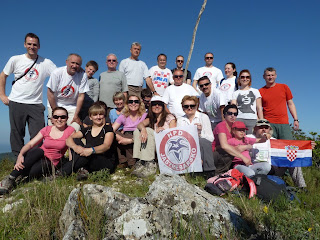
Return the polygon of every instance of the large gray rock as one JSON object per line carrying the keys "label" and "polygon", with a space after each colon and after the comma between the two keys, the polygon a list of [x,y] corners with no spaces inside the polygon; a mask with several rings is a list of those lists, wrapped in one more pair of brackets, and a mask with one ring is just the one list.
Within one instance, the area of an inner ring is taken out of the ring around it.
{"label": "large gray rock", "polygon": [[108,187],[92,184],[83,185],[82,192],[79,188],[72,191],[66,204],[60,219],[60,227],[65,239],[76,239],[75,235],[80,239],[84,239],[86,235],[84,225],[85,221],[79,208],[79,194],[83,193],[85,204],[96,204],[104,208],[105,219],[107,219],[103,228],[105,239],[172,239],[173,232],[172,225],[174,220],[178,219],[183,225],[192,218],[195,223],[210,227],[211,231],[214,236],[218,237],[226,225],[237,228],[239,224],[243,227],[246,223],[241,219],[239,210],[222,198],[212,196],[197,186],[187,183],[183,177],[166,175],[159,175],[150,187],[148,192],[144,198],[131,198],[121,193],[116,192]]}
{"label": "large gray rock", "polygon": [[147,201],[155,206],[163,208],[170,208],[177,216],[175,217],[183,217],[188,218],[194,214],[205,223],[205,222],[214,224],[213,230],[217,237],[222,230],[222,226],[226,223],[231,226],[237,228],[245,224],[241,217],[238,209],[223,198],[213,196],[197,186],[188,183],[184,178],[177,175],[166,175],[162,174],[157,177],[150,187],[146,197]]}

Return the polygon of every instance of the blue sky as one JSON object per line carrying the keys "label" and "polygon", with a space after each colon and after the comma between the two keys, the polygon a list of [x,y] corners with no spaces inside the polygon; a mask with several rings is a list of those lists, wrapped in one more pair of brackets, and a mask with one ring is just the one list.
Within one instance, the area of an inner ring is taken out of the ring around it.
{"label": "blue sky", "polygon": [[[39,55],[49,58],[59,67],[64,65],[68,53],[75,52],[82,56],[84,64],[91,59],[97,61],[100,68],[94,77],[98,77],[101,72],[106,71],[105,58],[108,53],[115,53],[120,61],[130,55],[129,49],[132,42],[137,41],[142,44],[141,60],[145,61],[149,68],[156,64],[156,58],[159,53],[165,53],[168,57],[167,67],[173,68],[175,57],[180,54],[188,56],[194,26],[203,0],[171,0],[153,1],[141,0],[131,1],[127,0],[109,1],[59,1],[51,2],[36,0],[29,2],[12,0],[2,2],[1,24],[0,65],[1,71],[11,56],[26,53],[23,45],[24,37],[27,32],[34,32],[40,37],[41,45]],[[320,82],[317,78],[320,61],[318,57],[320,53],[320,1],[273,1],[235,1],[209,0],[199,25],[194,49],[189,68],[193,76],[197,68],[204,65],[203,56],[206,52],[213,52],[215,56],[214,65],[223,70],[225,63],[232,61],[236,64],[238,72],[246,67],[252,72],[254,88],[264,87],[263,70],[271,66],[277,69],[277,82],[287,84],[292,90],[302,130],[306,132],[313,131],[320,132],[319,120],[320,114],[316,103],[319,102],[317,95],[320,90]],[[0,110],[0,152],[10,151],[9,142],[9,128],[8,107],[0,103]],[[6,94],[10,93],[13,76],[9,76],[6,87]],[[43,102],[47,102],[45,93]]]}

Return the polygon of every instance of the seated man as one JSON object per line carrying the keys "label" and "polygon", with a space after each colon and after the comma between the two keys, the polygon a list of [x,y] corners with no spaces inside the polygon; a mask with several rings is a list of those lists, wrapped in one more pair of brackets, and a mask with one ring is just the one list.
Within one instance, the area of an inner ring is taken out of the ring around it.
{"label": "seated man", "polygon": [[[271,152],[270,140],[268,140],[264,143],[257,143],[253,145],[253,149],[251,151],[252,162],[267,162],[271,164],[271,159],[270,150]],[[257,120],[257,122],[254,128],[253,133],[252,135],[248,135],[248,137],[254,137],[259,138],[263,136],[264,135],[266,135],[268,139],[275,139],[271,137],[273,133],[273,131],[271,125],[269,121],[265,119],[259,119],[261,120]],[[296,167],[294,168],[289,168],[289,172],[295,185],[298,187],[306,187],[306,185],[302,172],[301,167]],[[284,169],[278,167],[272,166],[272,170],[268,173],[270,174],[278,176],[283,176],[284,173],[282,169]],[[314,142],[313,145],[314,147]]]}

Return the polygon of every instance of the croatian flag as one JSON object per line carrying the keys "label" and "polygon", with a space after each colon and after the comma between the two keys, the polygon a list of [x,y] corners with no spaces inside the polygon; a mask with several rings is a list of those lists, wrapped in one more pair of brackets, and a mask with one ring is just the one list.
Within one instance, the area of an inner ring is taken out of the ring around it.
{"label": "croatian flag", "polygon": [[271,147],[271,164],[275,166],[282,167],[305,167],[312,166],[312,152],[311,141],[295,140],[280,140],[270,139]]}

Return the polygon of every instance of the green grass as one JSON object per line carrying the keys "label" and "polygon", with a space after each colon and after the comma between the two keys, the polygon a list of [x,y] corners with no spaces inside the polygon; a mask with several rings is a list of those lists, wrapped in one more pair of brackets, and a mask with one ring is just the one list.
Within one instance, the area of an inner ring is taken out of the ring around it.
{"label": "green grass", "polygon": [[[69,194],[73,188],[79,186],[74,175],[67,178],[62,178],[46,183],[35,181],[17,186],[17,190],[0,200],[0,239],[62,239],[58,221]],[[257,232],[258,239],[277,239],[279,234],[285,239],[320,239],[320,193],[319,189],[320,177],[319,167],[314,166],[303,170],[309,192],[300,191],[297,195],[301,202],[280,200],[274,203],[265,203],[257,199],[248,199],[247,195],[227,194],[224,198],[236,205],[240,210],[243,217],[248,222],[251,229]],[[155,175],[142,180],[130,175],[131,171],[122,169],[113,174],[103,171],[90,175],[88,180],[82,183],[94,183],[110,187],[131,197],[141,197],[145,195],[149,186],[154,181]],[[172,223],[173,229],[172,239],[215,239],[212,235],[209,227],[202,223],[198,216],[193,216],[188,219],[174,219]],[[84,202],[87,219],[86,228],[88,232],[88,239],[100,239],[104,238],[103,224],[106,220],[101,207]],[[225,231],[221,232],[220,239],[244,239],[248,237],[244,232],[236,232],[225,225]],[[3,160],[0,164],[0,177],[2,178],[13,169],[13,161]],[[185,178],[189,182],[203,188],[206,182],[201,176],[193,176],[186,173]],[[24,202],[8,212],[3,213],[1,209],[8,203],[14,202],[22,198]],[[290,184],[293,183],[288,176],[285,180]]]}

